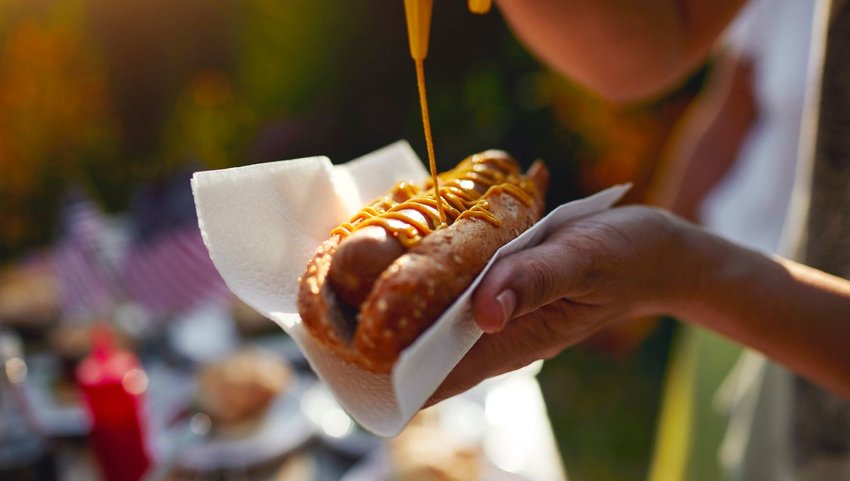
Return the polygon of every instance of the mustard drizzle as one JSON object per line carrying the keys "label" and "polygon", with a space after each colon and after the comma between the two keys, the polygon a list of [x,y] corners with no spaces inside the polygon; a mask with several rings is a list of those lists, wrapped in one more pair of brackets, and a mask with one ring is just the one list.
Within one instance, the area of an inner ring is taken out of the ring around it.
{"label": "mustard drizzle", "polygon": [[[515,162],[507,158],[476,155],[463,160],[456,168],[441,175],[439,179],[439,204],[433,194],[426,192],[434,186],[430,178],[422,188],[406,182],[399,183],[391,190],[390,195],[377,200],[357,213],[349,220],[331,231],[331,235],[346,237],[357,230],[372,225],[380,226],[397,239],[408,249],[415,245],[436,228],[443,226],[439,207],[443,208],[447,226],[462,218],[477,218],[497,226],[502,222],[490,211],[490,205],[487,199],[502,192],[507,193],[528,207],[533,203],[532,195],[536,189],[532,182],[522,177]],[[416,210],[427,220],[426,224],[412,217],[404,210]],[[483,194],[476,187],[486,188]]]}

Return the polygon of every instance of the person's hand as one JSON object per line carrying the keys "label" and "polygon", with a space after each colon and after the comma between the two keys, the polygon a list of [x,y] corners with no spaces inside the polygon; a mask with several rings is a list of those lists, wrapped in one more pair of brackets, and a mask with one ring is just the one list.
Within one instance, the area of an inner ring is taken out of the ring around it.
{"label": "person's hand", "polygon": [[473,314],[478,325],[485,333],[444,382],[431,401],[435,402],[468,389],[484,379],[522,367],[538,359],[549,359],[611,321],[667,311],[687,289],[687,275],[682,244],[688,224],[659,209],[637,206],[616,208],[575,221],[551,233],[540,245],[505,257],[496,262],[473,294]]}

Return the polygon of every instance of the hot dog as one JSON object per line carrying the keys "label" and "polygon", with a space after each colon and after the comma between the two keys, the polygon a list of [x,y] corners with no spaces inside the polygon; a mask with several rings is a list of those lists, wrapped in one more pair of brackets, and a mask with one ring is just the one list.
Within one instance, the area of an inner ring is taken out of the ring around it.
{"label": "hot dog", "polygon": [[548,184],[548,171],[539,160],[524,175],[516,161],[504,152],[491,150],[465,158],[455,169],[439,175],[439,190],[447,221],[442,222],[430,180],[419,186],[407,183],[399,184],[386,196],[371,203],[349,220],[335,229],[310,260],[299,282],[298,306],[304,324],[313,337],[344,360],[373,372],[385,373],[390,371],[399,354],[433,323],[470,284],[499,247],[513,239],[539,219],[543,210],[543,197]]}

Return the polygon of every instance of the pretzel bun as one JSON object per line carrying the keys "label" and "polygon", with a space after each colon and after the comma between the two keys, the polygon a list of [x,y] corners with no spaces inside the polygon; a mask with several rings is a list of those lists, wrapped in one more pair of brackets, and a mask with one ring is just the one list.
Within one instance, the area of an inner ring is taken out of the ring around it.
{"label": "pretzel bun", "polygon": [[299,281],[298,307],[303,323],[312,336],[342,359],[372,372],[386,373],[391,370],[400,353],[428,329],[471,283],[498,249],[534,224],[542,216],[544,195],[548,184],[548,172],[543,163],[537,160],[524,175],[515,160],[503,151],[490,150],[468,157],[454,169],[440,175],[441,199],[447,207],[448,225],[442,224],[429,181],[420,186],[406,183],[399,184],[386,196],[371,203],[349,221],[337,228],[317,250]]}

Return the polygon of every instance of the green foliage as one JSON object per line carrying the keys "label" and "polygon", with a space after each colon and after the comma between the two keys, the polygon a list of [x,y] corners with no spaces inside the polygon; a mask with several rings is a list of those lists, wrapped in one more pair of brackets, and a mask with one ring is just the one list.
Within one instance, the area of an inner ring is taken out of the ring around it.
{"label": "green foliage", "polygon": [[539,377],[557,439],[570,479],[604,481],[636,480],[645,479],[653,447],[655,426],[660,400],[660,391],[672,328],[669,320],[635,351],[625,357],[615,358],[580,347],[571,348],[546,364]]}

